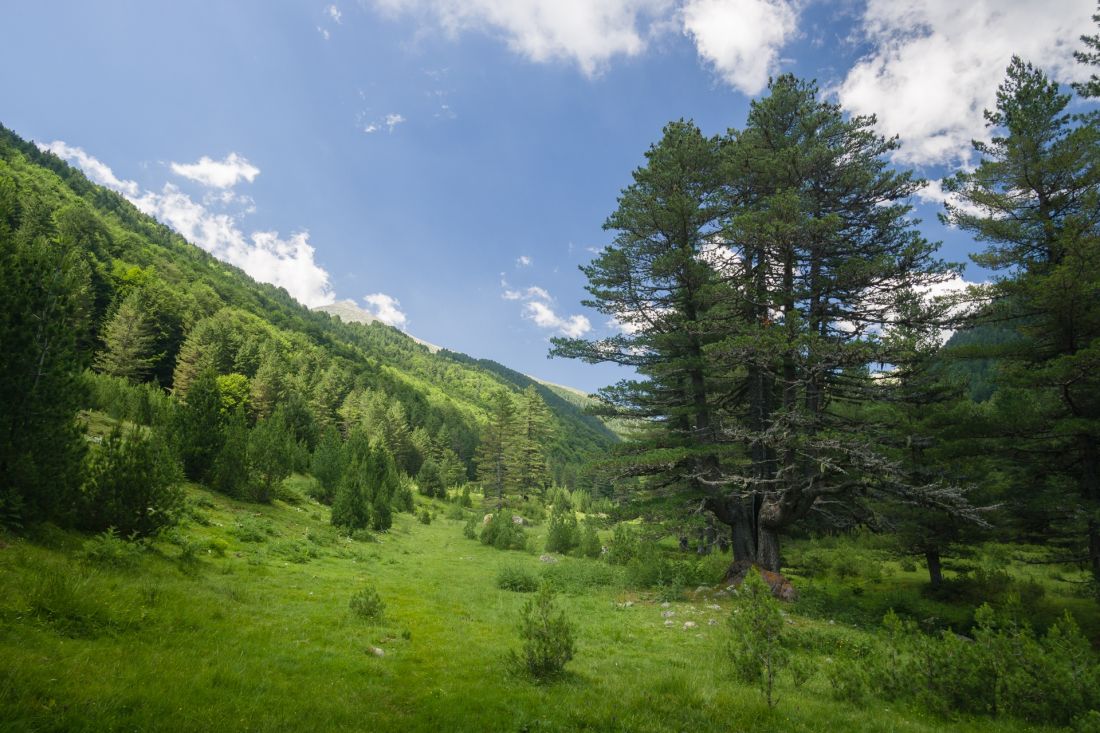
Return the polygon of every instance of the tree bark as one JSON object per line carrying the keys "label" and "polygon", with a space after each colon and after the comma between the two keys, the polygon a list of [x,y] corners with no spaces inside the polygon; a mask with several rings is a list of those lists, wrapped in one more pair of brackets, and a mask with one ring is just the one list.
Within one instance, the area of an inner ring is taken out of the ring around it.
{"label": "tree bark", "polygon": [[940,553],[938,548],[927,548],[924,552],[929,574],[931,586],[934,588],[940,588],[943,579]]}
{"label": "tree bark", "polygon": [[719,521],[730,527],[733,560],[733,564],[755,562],[756,557],[755,516],[754,502],[752,497],[728,497],[721,499],[707,499],[704,505]]}
{"label": "tree bark", "polygon": [[758,529],[756,555],[756,564],[762,569],[777,573],[781,571],[779,548],[779,536],[777,532],[761,525]]}

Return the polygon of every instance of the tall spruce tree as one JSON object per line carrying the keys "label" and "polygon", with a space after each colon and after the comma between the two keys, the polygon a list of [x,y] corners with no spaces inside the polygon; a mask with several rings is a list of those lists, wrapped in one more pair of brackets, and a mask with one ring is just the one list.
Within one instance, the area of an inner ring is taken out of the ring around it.
{"label": "tall spruce tree", "polygon": [[[980,310],[979,319],[1006,324],[1015,331],[1018,338],[998,350],[1002,386],[1018,393],[1016,419],[1000,424],[1004,451],[1019,467],[1018,485],[1025,486],[1029,505],[1038,491],[1060,534],[1071,533],[1069,545],[1087,558],[1094,575],[1100,581],[1100,128],[1094,116],[1074,117],[1067,112],[1071,98],[1037,68],[1014,57],[997,92],[996,109],[985,112],[992,140],[973,143],[981,161],[976,169],[959,173],[944,185],[959,201],[947,206],[945,219],[988,245],[984,251],[972,256],[976,263],[1002,274],[988,289],[993,302]],[[1006,393],[999,402],[1007,404],[1013,395]]]}
{"label": "tall spruce tree", "polygon": [[159,357],[154,351],[156,335],[153,324],[143,310],[139,293],[135,291],[121,302],[106,324],[102,332],[103,348],[95,357],[94,366],[100,372],[136,382],[141,381],[149,374]]}
{"label": "tall spruce tree", "polygon": [[0,176],[0,388],[0,517],[10,521],[66,519],[80,485],[85,440],[75,418],[86,397],[81,372],[85,363],[77,345],[88,337],[89,269],[78,248],[59,244],[48,208],[33,198],[20,200],[14,186]]}
{"label": "tall spruce tree", "polygon": [[514,420],[513,447],[511,451],[509,471],[516,489],[522,493],[543,492],[549,481],[549,469],[546,457],[553,434],[550,411],[534,386],[530,384],[520,396],[517,403]]}
{"label": "tall spruce tree", "polygon": [[934,258],[935,247],[919,236],[908,218],[908,199],[921,184],[908,173],[893,170],[887,157],[898,143],[876,135],[871,117],[845,117],[839,107],[819,100],[816,85],[786,75],[772,82],[768,95],[752,104],[746,129],[721,140],[708,140],[686,122],[669,125],[607,224],[618,232],[615,241],[587,269],[591,305],[625,323],[627,333],[602,341],[557,340],[553,354],[635,365],[644,379],[602,391],[606,402],[659,428],[654,440],[625,462],[636,473],[664,471],[664,485],[705,506],[733,529],[734,561],[779,570],[779,534],[827,500],[855,504],[872,485],[884,490],[914,491],[898,468],[876,445],[874,426],[853,419],[852,406],[869,399],[873,380],[868,366],[895,360],[878,334],[895,320],[898,294],[949,278],[955,270]]}
{"label": "tall spruce tree", "polygon": [[489,420],[482,430],[476,456],[478,480],[482,483],[486,496],[495,494],[497,498],[497,509],[502,507],[506,491],[514,484],[509,471],[514,424],[515,408],[512,399],[508,392],[502,389],[493,393],[490,399]]}

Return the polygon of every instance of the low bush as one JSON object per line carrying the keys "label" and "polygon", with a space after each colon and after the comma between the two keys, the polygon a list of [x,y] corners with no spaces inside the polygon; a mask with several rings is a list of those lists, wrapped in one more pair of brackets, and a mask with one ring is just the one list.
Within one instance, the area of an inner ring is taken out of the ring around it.
{"label": "low bush", "polygon": [[498,573],[496,581],[497,587],[501,589],[516,592],[535,592],[539,586],[539,582],[535,575],[523,567],[515,565],[503,566]]}
{"label": "low bush", "polygon": [[625,565],[634,558],[638,550],[638,541],[635,532],[629,525],[622,523],[615,525],[606,556],[607,561],[614,565]]}
{"label": "low bush", "polygon": [[523,647],[520,654],[513,653],[513,662],[516,667],[537,681],[545,681],[561,673],[566,665],[573,657],[575,652],[574,627],[555,603],[555,595],[551,584],[544,582],[539,588],[537,595],[528,601],[521,611],[518,628]]}
{"label": "low bush", "polygon": [[427,507],[422,507],[417,515],[418,521],[422,524],[426,525],[430,525],[432,521],[432,516],[430,512]]}
{"label": "low bush", "polygon": [[576,517],[572,509],[567,509],[562,505],[556,505],[550,517],[545,548],[547,552],[554,552],[566,554],[579,545],[580,539]]}
{"label": "low bush", "polygon": [[499,511],[492,515],[489,521],[483,525],[479,537],[482,544],[489,545],[502,550],[521,550],[526,548],[526,535],[522,526],[512,521],[510,513]]}
{"label": "low bush", "polygon": [[381,621],[385,613],[385,604],[378,592],[372,585],[368,585],[353,594],[349,602],[349,608],[354,615],[361,619],[376,623]]}
{"label": "low bush", "polygon": [[119,536],[113,527],[106,531],[93,537],[85,542],[81,555],[82,559],[93,564],[121,569],[131,569],[137,566],[141,558],[147,549],[146,545],[137,541],[128,541]]}

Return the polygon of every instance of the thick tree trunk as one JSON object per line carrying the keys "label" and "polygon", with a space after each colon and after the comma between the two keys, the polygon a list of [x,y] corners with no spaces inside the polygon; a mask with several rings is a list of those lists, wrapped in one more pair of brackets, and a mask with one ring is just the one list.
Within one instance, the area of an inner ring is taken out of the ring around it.
{"label": "thick tree trunk", "polygon": [[925,557],[929,574],[931,586],[934,588],[940,588],[943,578],[940,554],[938,548],[929,548],[925,550]]}
{"label": "thick tree trunk", "polygon": [[758,528],[756,554],[756,564],[762,569],[777,573],[781,572],[779,548],[779,536],[777,532],[771,529],[762,526]]}
{"label": "thick tree trunk", "polygon": [[755,509],[752,497],[727,497],[722,499],[711,498],[706,500],[705,507],[721,522],[729,526],[732,548],[733,564],[755,562],[756,557],[755,516]]}

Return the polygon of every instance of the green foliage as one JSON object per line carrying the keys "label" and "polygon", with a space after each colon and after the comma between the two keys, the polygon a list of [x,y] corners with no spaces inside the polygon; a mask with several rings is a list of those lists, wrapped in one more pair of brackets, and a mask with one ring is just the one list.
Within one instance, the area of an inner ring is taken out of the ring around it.
{"label": "green foliage", "polygon": [[737,593],[737,599],[729,620],[730,637],[729,654],[735,674],[743,681],[758,687],[764,695],[769,707],[774,707],[777,702],[774,691],[777,674],[787,661],[787,654],[782,645],[782,634],[784,627],[784,620],[778,604],[769,587],[753,568],[747,574]]}
{"label": "green foliage", "polygon": [[582,556],[590,558],[598,558],[602,552],[602,547],[599,535],[596,527],[590,520],[585,522],[581,531],[579,546],[579,551]]}
{"label": "green foliage", "polygon": [[427,507],[421,507],[420,511],[417,514],[417,518],[420,523],[425,525],[429,525],[432,521],[432,517],[431,513]]}
{"label": "green foliage", "polygon": [[86,370],[82,376],[89,391],[87,405],[91,408],[104,413],[117,420],[122,420],[145,426],[167,426],[172,415],[174,406],[169,396],[158,386],[150,383],[134,384],[126,379]]}
{"label": "green foliage", "polygon": [[482,544],[491,546],[501,550],[522,550],[526,548],[527,537],[523,527],[512,520],[510,512],[498,511],[491,515],[490,520],[482,525],[479,537]]}
{"label": "green foliage", "polygon": [[613,565],[626,565],[635,557],[638,551],[638,540],[635,532],[628,524],[620,523],[615,525],[606,557],[607,561]]}
{"label": "green foliage", "polygon": [[354,593],[349,602],[349,607],[353,615],[363,620],[374,623],[380,622],[384,618],[386,605],[374,585],[367,585]]}
{"label": "green foliage", "polygon": [[212,474],[213,467],[224,444],[223,421],[221,397],[217,382],[217,375],[211,368],[200,371],[190,382],[182,404],[177,411],[173,424],[173,444],[179,452],[185,475],[193,481],[207,482]]}
{"label": "green foliage", "polygon": [[213,467],[209,480],[210,487],[226,495],[238,498],[247,498],[253,494],[254,479],[248,459],[249,431],[243,410],[236,410],[227,417],[223,429],[223,440]]}
{"label": "green foliage", "polygon": [[547,531],[546,552],[556,552],[564,554],[568,553],[580,543],[577,521],[572,509],[555,506],[550,518]]}
{"label": "green foliage", "polygon": [[276,533],[274,526],[269,522],[248,517],[239,520],[231,532],[237,539],[243,542],[256,543],[261,543],[265,542]]}
{"label": "green foliage", "polygon": [[153,368],[160,356],[155,352],[156,326],[143,308],[141,293],[134,291],[121,302],[101,333],[105,348],[96,355],[94,362],[95,369],[104,374],[133,381],[141,381]]}
{"label": "green foliage", "polygon": [[555,595],[551,584],[544,582],[539,588],[536,596],[526,602],[520,614],[519,632],[522,643],[521,654],[512,656],[515,663],[534,680],[544,681],[559,675],[575,654],[574,627],[555,603]]}
{"label": "green foliage", "polygon": [[118,532],[112,527],[86,541],[81,552],[81,556],[86,562],[96,565],[128,570],[134,569],[139,563],[147,548],[142,543],[134,541],[128,541],[119,536]]}
{"label": "green foliage", "polygon": [[400,488],[400,483],[392,458],[383,444],[373,445],[362,431],[356,431],[349,439],[347,447],[349,459],[334,499],[332,510],[332,523],[350,530],[368,528],[377,531],[388,529],[392,522],[391,503]]}
{"label": "green foliage", "polygon": [[181,473],[175,458],[156,432],[151,435],[136,427],[124,435],[121,427],[116,427],[99,448],[90,454],[83,505],[78,524],[87,529],[102,531],[112,527],[124,536],[149,536],[174,523],[182,502]]}
{"label": "green foliage", "polygon": [[338,430],[334,427],[329,427],[323,433],[312,456],[311,471],[320,483],[322,490],[318,499],[324,503],[331,504],[340,481],[346,467],[346,457],[343,442],[340,437]]}
{"label": "green foliage", "polygon": [[4,196],[0,227],[0,356],[0,502],[9,516],[19,513],[19,520],[70,520],[77,497],[85,445],[76,420],[77,411],[85,399],[85,382],[79,377],[85,360],[78,347],[87,336],[88,315],[91,304],[89,263],[78,247],[59,243],[48,204],[29,191],[17,193],[6,169],[0,170]]}
{"label": "green foliage", "polygon": [[422,495],[429,497],[445,497],[446,493],[439,466],[430,456],[423,463],[417,475],[416,479],[419,490]]}
{"label": "green foliage", "polygon": [[505,565],[499,570],[496,580],[497,587],[503,590],[526,593],[536,591],[539,587],[539,582],[536,576],[525,568],[518,565]]}
{"label": "green foliage", "polygon": [[298,446],[281,412],[277,409],[269,418],[260,422],[253,428],[248,437],[247,454],[249,469],[255,478],[251,498],[257,502],[270,503],[274,497],[277,484],[290,475],[293,465],[293,456]]}
{"label": "green foliage", "polygon": [[463,535],[468,539],[478,539],[478,530],[480,523],[476,516],[470,515],[463,526]]}

